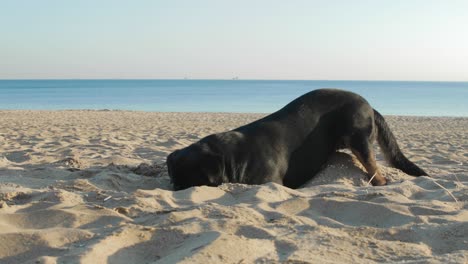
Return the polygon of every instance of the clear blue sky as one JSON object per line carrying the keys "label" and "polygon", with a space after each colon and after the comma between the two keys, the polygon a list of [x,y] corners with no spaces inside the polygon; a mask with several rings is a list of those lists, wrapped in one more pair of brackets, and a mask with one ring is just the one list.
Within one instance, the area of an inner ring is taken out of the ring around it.
{"label": "clear blue sky", "polygon": [[238,76],[242,79],[311,79],[352,80],[427,80],[468,81],[468,0],[325,0],[321,1],[307,0],[239,0],[235,1],[211,0],[124,0],[80,0],[75,1],[55,0],[0,0],[0,78],[165,78],[193,78],[220,79]]}

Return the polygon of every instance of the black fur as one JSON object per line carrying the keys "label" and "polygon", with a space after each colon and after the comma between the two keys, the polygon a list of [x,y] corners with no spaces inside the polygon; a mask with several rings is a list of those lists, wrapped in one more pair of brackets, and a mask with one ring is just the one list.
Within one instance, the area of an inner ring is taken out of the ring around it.
{"label": "black fur", "polygon": [[381,115],[371,107],[365,99],[355,93],[334,89],[320,89],[308,93],[296,99],[278,111],[251,123],[228,132],[210,135],[187,147],[172,153],[167,157],[169,174],[176,190],[203,185],[216,186],[226,182],[253,184],[261,184],[267,182],[275,182],[293,188],[301,186],[315,175],[326,162],[331,154],[340,148],[350,148],[368,170],[369,176],[378,175],[372,182],[375,185],[382,185],[387,182],[379,173],[373,156],[372,143],[378,132],[378,140],[386,156],[392,165],[412,175],[417,176],[426,174],[402,154],[393,135]]}
{"label": "black fur", "polygon": [[388,163],[392,166],[401,170],[409,175],[418,176],[428,175],[428,174],[405,157],[401,151],[397,143],[396,139],[391,131],[382,115],[374,109],[374,118],[376,126],[378,130],[378,135],[377,140],[382,151]]}

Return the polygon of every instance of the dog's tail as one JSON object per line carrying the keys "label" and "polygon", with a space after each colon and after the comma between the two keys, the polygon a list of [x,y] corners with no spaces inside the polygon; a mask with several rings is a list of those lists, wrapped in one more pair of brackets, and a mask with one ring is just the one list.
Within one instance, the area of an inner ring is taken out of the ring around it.
{"label": "dog's tail", "polygon": [[401,151],[394,136],[385,120],[381,114],[374,109],[374,118],[376,126],[378,131],[377,135],[377,139],[380,147],[386,159],[390,164],[392,166],[399,169],[408,174],[414,176],[418,176],[429,175],[403,155]]}

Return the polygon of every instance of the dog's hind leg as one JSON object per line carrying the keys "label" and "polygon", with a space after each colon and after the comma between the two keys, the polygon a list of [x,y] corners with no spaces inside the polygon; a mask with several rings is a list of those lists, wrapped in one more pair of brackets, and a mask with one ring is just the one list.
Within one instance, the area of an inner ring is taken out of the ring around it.
{"label": "dog's hind leg", "polygon": [[367,171],[369,180],[372,179],[372,185],[377,186],[385,185],[388,181],[381,174],[376,162],[373,150],[368,137],[362,136],[354,136],[351,140],[350,144],[350,148],[354,154],[365,168]]}

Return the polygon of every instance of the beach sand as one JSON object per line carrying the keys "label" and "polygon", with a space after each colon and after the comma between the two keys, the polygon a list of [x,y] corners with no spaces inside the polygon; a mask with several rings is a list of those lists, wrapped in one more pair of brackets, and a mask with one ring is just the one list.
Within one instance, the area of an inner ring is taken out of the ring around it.
{"label": "beach sand", "polygon": [[390,181],[386,187],[369,186],[362,168],[348,152],[341,152],[333,156],[324,170],[302,188],[293,190],[273,183],[255,186],[228,183],[218,187],[198,187],[176,192],[172,191],[164,162],[168,154],[209,134],[229,130],[259,118],[259,114],[194,113],[155,113],[120,111],[0,111],[0,263],[283,263],[468,263],[468,118],[414,117],[391,116],[386,117],[404,153],[433,177],[412,177],[386,165],[379,151],[377,158],[384,174]]}

